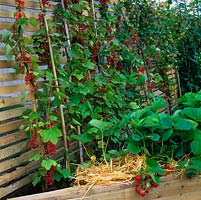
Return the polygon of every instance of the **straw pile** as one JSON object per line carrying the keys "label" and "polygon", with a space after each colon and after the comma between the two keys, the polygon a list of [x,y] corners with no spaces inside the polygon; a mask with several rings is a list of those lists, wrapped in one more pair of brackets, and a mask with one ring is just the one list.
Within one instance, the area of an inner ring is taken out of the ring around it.
{"label": "straw pile", "polygon": [[127,154],[122,158],[117,159],[119,160],[113,161],[112,161],[108,164],[93,164],[88,168],[84,169],[86,170],[81,170],[81,167],[78,167],[77,171],[76,180],[76,184],[79,186],[83,184],[88,185],[92,185],[103,184],[108,183],[114,181],[124,181],[128,182],[132,180],[134,176],[134,173],[137,173],[141,168],[145,168],[145,156],[143,156]]}

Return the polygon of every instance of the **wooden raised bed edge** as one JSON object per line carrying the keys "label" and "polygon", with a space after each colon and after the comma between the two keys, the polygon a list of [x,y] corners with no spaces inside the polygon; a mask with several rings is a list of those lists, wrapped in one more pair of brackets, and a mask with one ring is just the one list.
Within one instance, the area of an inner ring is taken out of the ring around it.
{"label": "wooden raised bed edge", "polygon": [[113,183],[101,185],[97,185],[90,187],[81,188],[75,187],[58,190],[54,191],[25,196],[14,198],[9,199],[12,200],[79,200],[83,199],[88,200],[143,200],[141,199],[148,200],[173,200],[171,199],[178,200],[201,200],[201,178],[197,177],[190,179],[182,178],[177,178],[173,175],[169,175],[161,178],[161,185],[157,188],[152,188],[149,194],[144,197],[140,197],[135,191],[135,187],[134,183],[113,182]]}

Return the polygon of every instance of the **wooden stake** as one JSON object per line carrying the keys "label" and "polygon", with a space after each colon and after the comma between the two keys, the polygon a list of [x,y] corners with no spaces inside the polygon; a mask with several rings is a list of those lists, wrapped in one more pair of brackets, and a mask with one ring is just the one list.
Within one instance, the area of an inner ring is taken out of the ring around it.
{"label": "wooden stake", "polygon": [[[53,52],[52,48],[51,41],[49,33],[49,29],[48,27],[46,15],[44,15],[44,22],[47,36],[49,48],[50,55],[52,67],[53,74],[55,81],[56,91],[59,92],[60,92],[56,68],[54,60]],[[67,137],[66,131],[66,127],[65,122],[63,108],[61,103],[60,106],[59,105],[61,119],[62,127],[63,138],[65,151],[65,163],[66,167],[70,172],[70,168],[68,160],[68,155],[67,157],[68,151],[68,145],[66,135]],[[42,2],[42,0],[40,0],[40,6],[43,13],[44,8]],[[60,96],[59,97],[61,100]]]}
{"label": "wooden stake", "polygon": [[[64,26],[67,39],[68,46],[67,50],[67,54],[71,49],[71,45],[70,38],[69,29],[67,24],[64,19]],[[83,155],[83,147],[81,142],[79,140],[79,147],[80,157],[80,161],[82,164],[84,160]],[[79,136],[81,134],[80,130],[80,126],[78,124],[77,127],[77,132]],[[61,0],[61,4],[63,9],[65,10],[64,1],[65,0]],[[69,59],[71,60],[71,56]]]}

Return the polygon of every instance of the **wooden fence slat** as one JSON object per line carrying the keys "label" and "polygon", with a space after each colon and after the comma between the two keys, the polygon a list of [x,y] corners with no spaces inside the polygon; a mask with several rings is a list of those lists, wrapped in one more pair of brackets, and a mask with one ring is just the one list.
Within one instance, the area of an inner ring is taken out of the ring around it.
{"label": "wooden fence slat", "polygon": [[0,134],[15,130],[18,130],[21,124],[22,124],[26,121],[23,119],[19,119],[21,120],[18,120],[6,123],[0,125]]}
{"label": "wooden fence slat", "polygon": [[0,121],[3,121],[9,119],[18,117],[22,115],[22,112],[31,107],[22,107],[18,108],[9,110],[3,111],[0,112]]}
{"label": "wooden fence slat", "polygon": [[[2,18],[6,16],[6,18],[14,18],[15,14],[15,11],[14,10],[10,10],[0,9],[0,18]],[[37,13],[25,12],[26,17],[29,18],[31,17],[38,18],[38,14]],[[46,16],[47,19],[52,19],[52,18],[48,13]]]}
{"label": "wooden fence slat", "polygon": [[[9,181],[7,180],[12,181],[25,175],[29,173],[27,172],[30,172],[39,167],[40,161],[35,161],[37,162],[31,162],[24,166],[20,167],[19,167],[15,170],[11,172],[6,173],[1,176],[0,177],[0,185],[2,185],[8,182]],[[61,150],[60,148],[58,152],[57,150],[57,153],[54,157],[54,159],[57,159],[61,157],[64,153],[64,148],[61,148]],[[26,158],[27,160],[30,158]]]}
{"label": "wooden fence slat", "polygon": [[30,180],[34,179],[33,178],[33,174],[31,174],[27,176],[14,183],[9,185],[10,186],[5,187],[1,187],[0,190],[0,198],[5,196],[11,193],[24,186],[30,183]]}
{"label": "wooden fence slat", "polygon": [[4,82],[16,80],[24,80],[25,75],[21,74],[11,73],[6,73],[4,74],[0,74],[0,82]]}
{"label": "wooden fence slat", "polygon": [[[11,30],[13,23],[11,22],[0,22],[0,26],[2,30],[3,29]],[[36,27],[34,27],[29,24],[30,25],[26,25],[25,28],[26,31],[31,32],[38,30],[38,28]]]}
{"label": "wooden fence slat", "polygon": [[19,131],[21,132],[17,132],[5,135],[5,136],[0,137],[0,146],[4,146],[14,142],[21,141],[19,140],[26,139],[27,137],[27,133],[23,131]]}
{"label": "wooden fence slat", "polygon": [[24,153],[17,157],[1,162],[0,167],[0,173],[1,173],[8,170],[13,168],[28,160],[30,158],[37,152],[37,149],[33,149],[35,150],[29,150],[28,152]]}
{"label": "wooden fence slat", "polygon": [[26,102],[30,101],[31,98],[29,94],[27,94],[25,98],[24,100],[23,98],[23,102],[20,96],[6,98],[0,99],[0,108],[2,108],[15,105],[24,104]]}
{"label": "wooden fence slat", "polygon": [[29,89],[27,85],[23,84],[20,84],[16,85],[4,86],[0,86],[0,95],[11,94],[13,93],[25,91]]}
{"label": "wooden fence slat", "polygon": [[18,143],[14,145],[4,148],[0,150],[0,160],[3,159],[7,158],[8,157],[16,154],[26,150],[27,148],[28,150],[27,141],[23,141],[23,142]]}
{"label": "wooden fence slat", "polygon": [[10,61],[4,60],[0,60],[0,69],[9,68],[15,68],[16,64],[13,64],[15,63]]}
{"label": "wooden fence slat", "polygon": [[[27,0],[25,2],[25,8],[40,9],[40,5],[39,2]],[[1,0],[0,3],[0,4],[5,5],[14,6],[15,8],[16,4],[16,1],[14,0]],[[56,5],[51,5],[51,7],[46,10],[54,10],[55,6]]]}

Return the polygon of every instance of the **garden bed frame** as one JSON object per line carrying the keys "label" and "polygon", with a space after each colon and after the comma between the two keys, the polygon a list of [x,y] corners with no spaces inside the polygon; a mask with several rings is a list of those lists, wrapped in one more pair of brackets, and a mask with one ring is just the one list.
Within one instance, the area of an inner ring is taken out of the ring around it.
{"label": "garden bed frame", "polygon": [[196,178],[188,179],[184,178],[182,179],[173,175],[169,175],[161,178],[161,185],[157,188],[152,188],[149,194],[142,198],[135,191],[135,187],[134,183],[116,182],[108,184],[102,185],[91,186],[82,188],[75,187],[58,190],[50,192],[41,193],[33,195],[24,196],[15,198],[11,198],[10,200],[83,200],[81,199],[90,200],[142,200],[140,199],[149,200],[173,200],[171,199],[180,200],[201,200],[201,178],[197,177]]}

